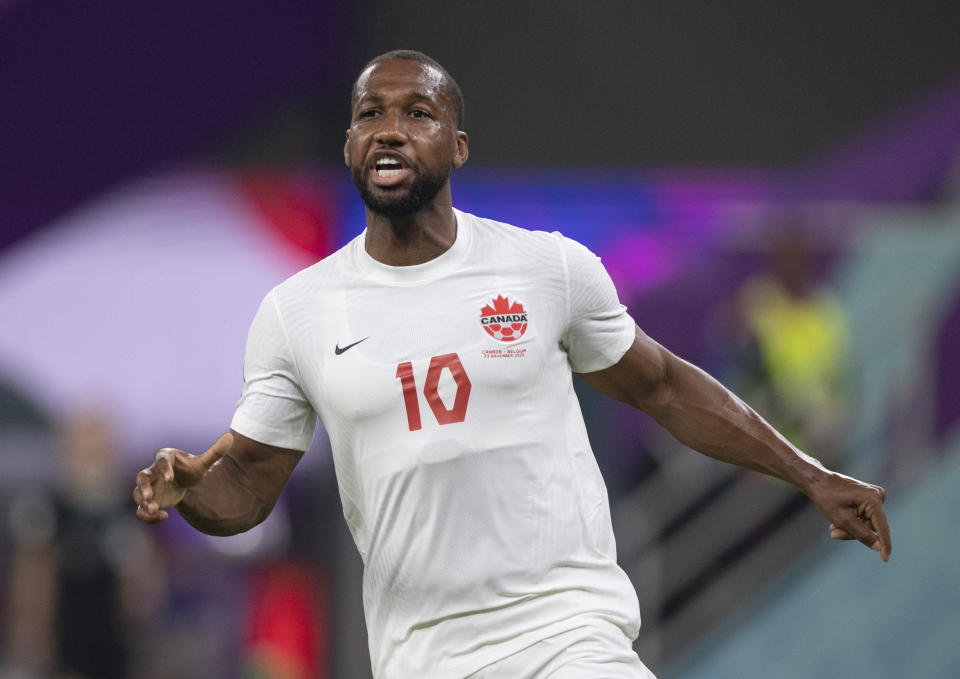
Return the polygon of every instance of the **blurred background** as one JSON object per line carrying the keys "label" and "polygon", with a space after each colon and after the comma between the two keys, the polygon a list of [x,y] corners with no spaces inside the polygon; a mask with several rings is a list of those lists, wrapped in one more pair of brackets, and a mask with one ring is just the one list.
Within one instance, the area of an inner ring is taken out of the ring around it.
{"label": "blurred background", "polygon": [[648,333],[734,388],[799,445],[837,470],[886,485],[895,548],[889,564],[856,544],[831,542],[818,511],[791,487],[702,458],[667,438],[642,415],[580,389],[594,448],[608,483],[621,563],[637,586],[644,620],[637,651],[661,679],[960,677],[960,493],[960,9],[954,1],[803,3],[482,2],[285,2],[1,0],[0,28],[0,678],[369,678],[360,593],[360,562],[342,519],[326,438],[320,433],[269,521],[242,536],[208,539],[178,518],[148,529],[133,520],[132,478],[161,445],[202,452],[228,424],[240,390],[244,338],[259,301],[272,285],[352,239],[364,226],[363,210],[341,161],[350,85],[367,59],[393,48],[422,49],[448,67],[465,91],[471,162],[453,177],[454,202],[462,210],[532,228],[563,231],[601,255],[631,313]]}

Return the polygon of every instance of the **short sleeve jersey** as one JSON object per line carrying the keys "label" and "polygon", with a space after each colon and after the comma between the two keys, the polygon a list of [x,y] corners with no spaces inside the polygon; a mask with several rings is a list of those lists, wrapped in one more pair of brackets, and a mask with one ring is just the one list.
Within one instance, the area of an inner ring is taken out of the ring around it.
{"label": "short sleeve jersey", "polygon": [[303,450],[309,446],[318,416],[329,435],[345,518],[364,562],[364,603],[374,675],[379,679],[462,677],[544,638],[599,618],[619,626],[631,640],[638,633],[639,613],[635,590],[617,564],[606,489],[591,450],[570,372],[591,372],[616,364],[633,341],[635,328],[598,258],[581,245],[556,233],[533,232],[456,211],[457,235],[453,246],[437,258],[417,266],[391,267],[374,260],[364,250],[364,235],[273,289],[262,303],[249,334],[244,367],[245,384],[231,427],[265,444]]}

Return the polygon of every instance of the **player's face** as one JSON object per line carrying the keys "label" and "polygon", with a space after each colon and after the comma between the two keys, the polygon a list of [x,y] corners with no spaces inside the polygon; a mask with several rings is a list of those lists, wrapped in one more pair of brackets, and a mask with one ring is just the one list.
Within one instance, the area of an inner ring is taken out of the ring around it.
{"label": "player's face", "polygon": [[362,73],[357,83],[357,93],[344,151],[345,161],[364,202],[373,212],[390,217],[409,216],[428,206],[448,183],[451,169],[461,167],[467,158],[467,135],[457,130],[455,109],[446,92],[443,74],[428,65],[414,61],[397,59],[379,62]]}

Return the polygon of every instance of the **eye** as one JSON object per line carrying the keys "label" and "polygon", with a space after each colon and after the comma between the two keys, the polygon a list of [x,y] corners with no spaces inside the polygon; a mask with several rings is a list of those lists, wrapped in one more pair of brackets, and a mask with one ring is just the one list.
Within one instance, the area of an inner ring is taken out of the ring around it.
{"label": "eye", "polygon": [[372,109],[365,109],[357,113],[357,119],[360,120],[369,119],[374,117],[380,112],[376,109],[370,108]]}
{"label": "eye", "polygon": [[419,109],[415,109],[410,112],[411,117],[415,119],[432,119],[431,114],[423,110]]}

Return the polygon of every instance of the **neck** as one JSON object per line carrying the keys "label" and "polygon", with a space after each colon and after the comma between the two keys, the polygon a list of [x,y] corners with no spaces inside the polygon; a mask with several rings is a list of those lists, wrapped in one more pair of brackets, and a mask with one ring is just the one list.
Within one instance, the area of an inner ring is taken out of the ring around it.
{"label": "neck", "polygon": [[365,249],[370,256],[381,263],[393,266],[408,266],[425,263],[442,254],[452,246],[456,239],[457,231],[456,219],[452,207],[449,190],[440,194],[430,205],[411,215],[400,218],[391,218],[366,210],[367,229],[365,240]]}

